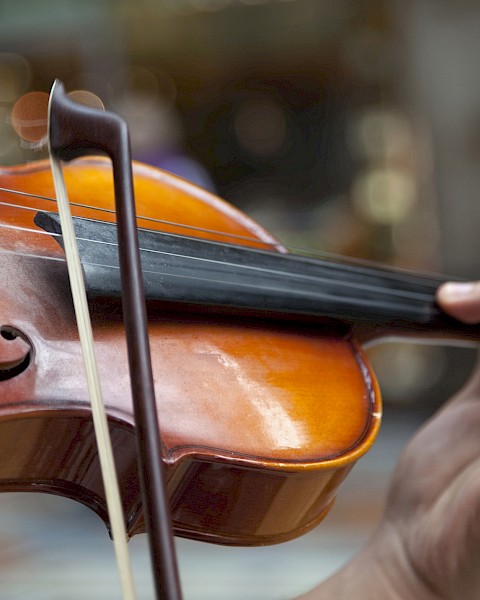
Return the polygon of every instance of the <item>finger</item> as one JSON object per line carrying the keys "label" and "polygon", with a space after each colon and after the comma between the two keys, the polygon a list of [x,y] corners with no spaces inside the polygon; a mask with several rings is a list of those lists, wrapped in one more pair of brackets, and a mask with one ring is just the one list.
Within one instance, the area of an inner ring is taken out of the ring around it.
{"label": "finger", "polygon": [[480,322],[480,282],[455,283],[449,282],[441,286],[437,292],[437,301],[444,311],[452,316],[466,323],[473,323]]}

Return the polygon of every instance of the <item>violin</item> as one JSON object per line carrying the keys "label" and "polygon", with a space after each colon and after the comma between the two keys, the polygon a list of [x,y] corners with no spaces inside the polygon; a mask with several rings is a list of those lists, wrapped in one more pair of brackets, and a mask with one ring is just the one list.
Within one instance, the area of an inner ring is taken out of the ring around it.
{"label": "violin", "polygon": [[[133,163],[139,246],[147,303],[149,339],[162,442],[161,454],[174,534],[188,538],[229,545],[262,545],[287,541],[312,529],[325,517],[351,467],[373,444],[381,422],[381,392],[362,347],[388,336],[424,336],[476,343],[479,331],[443,314],[434,301],[441,279],[351,261],[329,260],[293,255],[267,231],[221,199],[174,176],[143,164]],[[71,498],[89,506],[109,527],[109,520],[68,277],[50,167],[46,160],[0,170],[0,267],[4,279],[0,315],[0,491],[41,491]],[[69,161],[64,170],[87,289],[99,369],[115,457],[128,536],[146,531],[136,454],[135,422],[129,388],[128,349],[125,341],[114,196],[110,161],[99,156]]]}

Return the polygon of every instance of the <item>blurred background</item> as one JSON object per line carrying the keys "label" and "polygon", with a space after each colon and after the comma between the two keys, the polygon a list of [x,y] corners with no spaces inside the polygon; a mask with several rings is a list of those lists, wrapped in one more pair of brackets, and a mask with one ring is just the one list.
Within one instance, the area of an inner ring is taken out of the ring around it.
{"label": "blurred background", "polygon": [[[17,99],[29,91],[48,91],[55,77],[62,79],[68,90],[87,89],[99,95],[107,107],[122,114],[130,123],[134,158],[168,170],[219,194],[252,216],[289,246],[357,257],[415,270],[478,278],[480,163],[480,70],[476,60],[480,50],[480,5],[473,0],[135,0],[0,0],[0,164],[9,165],[43,158],[45,154],[19,139],[12,126],[11,110]],[[385,423],[377,446],[349,477],[333,512],[319,529],[300,540],[272,548],[234,550],[177,541],[186,599],[282,599],[305,590],[334,570],[367,539],[381,514],[388,474],[406,438],[466,379],[474,358],[471,351],[401,343],[379,346],[369,351],[385,396]],[[98,519],[76,503],[44,496],[4,494],[0,496],[0,591],[2,598],[119,598],[109,539]],[[144,539],[132,541],[136,571],[142,598],[152,598]]]}

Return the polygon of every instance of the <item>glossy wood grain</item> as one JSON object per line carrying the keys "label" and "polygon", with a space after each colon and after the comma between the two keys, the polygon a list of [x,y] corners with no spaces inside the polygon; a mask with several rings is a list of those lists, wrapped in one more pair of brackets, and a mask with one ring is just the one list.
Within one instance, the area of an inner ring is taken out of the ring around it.
{"label": "glossy wood grain", "polygon": [[[161,429],[175,531],[179,535],[229,544],[260,544],[277,542],[299,535],[319,522],[334,500],[338,486],[354,462],[372,445],[380,423],[380,398],[376,381],[362,354],[347,330],[312,325],[167,311],[159,304],[149,305],[149,327],[157,400],[161,405]],[[12,328],[20,335],[11,340],[0,338],[0,359],[7,367],[30,351],[32,358],[24,371],[0,382],[0,458],[0,479],[4,490],[41,490],[68,496],[87,504],[106,521],[103,493],[78,340],[62,251],[53,238],[37,231],[33,221],[34,214],[15,205],[52,211],[52,202],[0,191],[0,201],[14,205],[0,207],[0,271],[4,283],[0,303],[0,327]],[[126,352],[119,301],[100,298],[91,304],[97,356],[105,400],[114,436],[117,462],[130,534],[144,530],[135,469],[134,437]],[[134,170],[138,215],[251,237],[254,245],[272,244],[282,252],[282,247],[255,223],[215,197],[177,178],[138,164]],[[67,166],[65,173],[71,201],[111,209],[113,199],[108,162],[90,158]],[[0,186],[48,197],[53,196],[51,176],[45,162],[2,171]],[[76,214],[99,219],[98,211],[75,209]],[[163,224],[142,220],[141,226],[164,228]],[[102,219],[112,220],[112,214],[99,213]]]}

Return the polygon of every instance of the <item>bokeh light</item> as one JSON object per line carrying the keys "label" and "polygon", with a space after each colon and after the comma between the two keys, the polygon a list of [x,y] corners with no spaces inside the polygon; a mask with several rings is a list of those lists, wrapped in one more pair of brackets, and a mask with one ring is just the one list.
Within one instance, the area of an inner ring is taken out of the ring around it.
{"label": "bokeh light", "polygon": [[48,123],[48,107],[49,97],[48,93],[36,91],[25,94],[17,100],[12,110],[12,124],[15,130],[22,140],[29,142],[40,142],[47,137]]}

